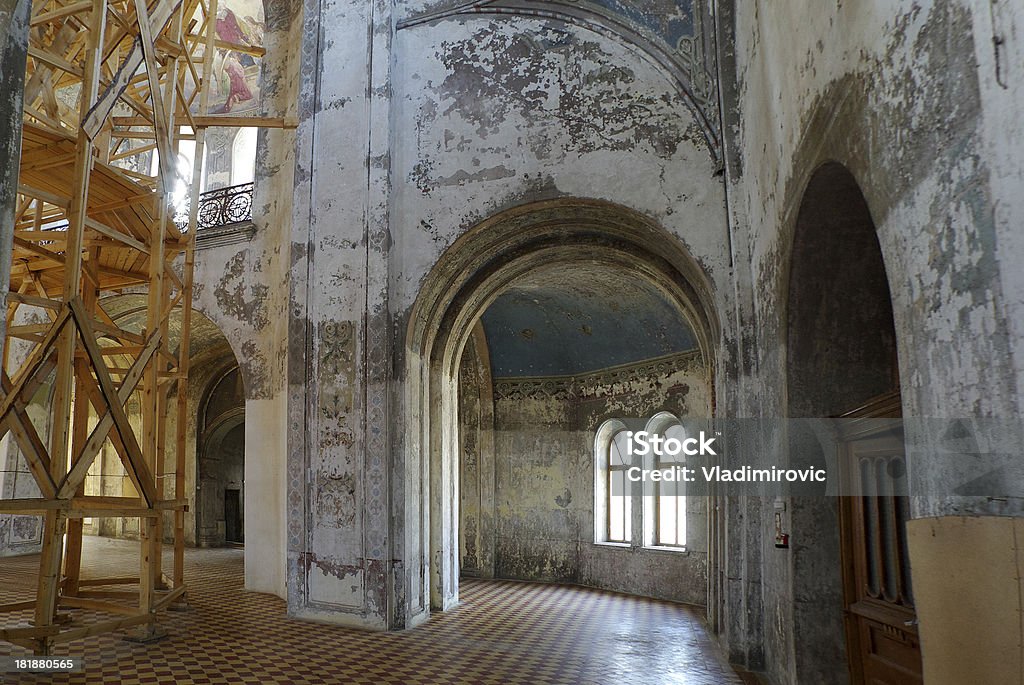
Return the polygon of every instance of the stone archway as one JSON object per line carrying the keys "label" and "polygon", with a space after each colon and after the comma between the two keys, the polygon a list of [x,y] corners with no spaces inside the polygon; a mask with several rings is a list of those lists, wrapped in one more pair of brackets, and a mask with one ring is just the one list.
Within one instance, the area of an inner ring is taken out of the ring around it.
{"label": "stone archway", "polygon": [[409,528],[420,534],[406,537],[410,559],[419,556],[426,572],[412,575],[408,601],[413,612],[450,608],[458,602],[458,456],[457,387],[459,362],[472,330],[484,310],[515,280],[539,269],[586,264],[624,270],[654,287],[677,306],[693,330],[706,367],[710,369],[719,329],[707,276],[677,240],[640,213],[609,203],[589,200],[558,200],[528,204],[502,212],[471,229],[446,251],[425,281],[410,316],[405,353],[407,482],[420,482],[420,488],[410,488],[405,510],[409,516]]}
{"label": "stone archway", "polygon": [[[196,457],[197,501],[197,543],[201,546],[216,546],[244,542],[245,400],[241,375],[237,364],[228,363],[208,386],[198,412]],[[233,507],[235,517],[228,512]]]}

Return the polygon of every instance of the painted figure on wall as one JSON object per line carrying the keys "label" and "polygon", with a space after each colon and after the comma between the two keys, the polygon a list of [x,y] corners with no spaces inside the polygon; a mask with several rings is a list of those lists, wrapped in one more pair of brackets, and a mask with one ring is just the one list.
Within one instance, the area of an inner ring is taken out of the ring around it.
{"label": "painted figure on wall", "polygon": [[262,7],[249,7],[245,1],[232,3],[233,7],[219,10],[216,22],[217,37],[222,42],[215,58],[216,87],[211,104],[211,113],[244,112],[256,109],[259,103],[260,54],[263,41]]}

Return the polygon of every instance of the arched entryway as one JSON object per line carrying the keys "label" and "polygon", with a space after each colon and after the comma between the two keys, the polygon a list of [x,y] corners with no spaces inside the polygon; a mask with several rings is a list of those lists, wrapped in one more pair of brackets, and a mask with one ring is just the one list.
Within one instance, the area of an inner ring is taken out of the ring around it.
{"label": "arched entryway", "polygon": [[[839,455],[818,455],[819,460],[836,456],[839,474],[846,486],[862,485],[870,497],[792,497],[789,503],[795,544],[791,550],[795,671],[800,682],[919,682],[920,667],[905,541],[906,497],[878,496],[869,482],[860,483],[862,469],[903,467],[903,435],[896,425],[861,423],[855,436],[848,421],[839,428]],[[830,161],[817,169],[807,185],[796,222],[789,276],[787,316],[787,400],[789,417],[841,417],[865,419],[900,416],[899,371],[891,295],[883,255],[871,213],[855,178],[844,166]],[[790,435],[791,447],[815,442],[808,436]]]}
{"label": "arched entryway", "polygon": [[[239,515],[243,514],[244,444],[244,392],[237,359],[225,335],[213,321],[194,309],[191,316],[190,368],[187,391],[184,467],[185,471],[185,495],[189,505],[184,517],[186,545],[219,546],[226,544],[224,490],[234,487],[239,491]],[[141,331],[146,321],[146,294],[122,294],[103,299],[103,307],[117,325],[128,331]],[[87,526],[87,532],[116,537],[134,537],[138,536],[137,519],[98,519]],[[102,452],[96,468],[103,474],[91,486],[102,492],[118,492],[120,471],[111,457]],[[177,354],[177,332],[181,326],[180,315],[172,315],[169,323],[172,351]],[[168,444],[164,452],[166,473],[173,473],[177,463],[173,444]],[[167,402],[169,431],[176,431],[177,416],[172,402]],[[177,395],[176,381],[163,385],[169,399]],[[243,528],[234,536],[244,540]],[[173,530],[168,520],[164,530]]]}
{"label": "arched entryway", "polygon": [[241,545],[244,541],[245,411],[245,393],[239,368],[232,358],[211,381],[198,411],[197,440],[197,543],[201,546]]}
{"label": "arched entryway", "polygon": [[718,333],[711,291],[705,274],[679,241],[642,215],[610,203],[582,200],[559,200],[525,205],[501,213],[471,229],[444,254],[427,279],[411,313],[406,350],[407,418],[406,448],[410,456],[407,477],[423,484],[414,501],[406,503],[411,528],[422,535],[406,537],[410,556],[422,555],[427,572],[421,578],[411,577],[410,603],[413,607],[447,609],[458,602],[459,560],[459,481],[462,457],[459,420],[459,374],[466,347],[485,312],[506,292],[537,286],[552,274],[586,271],[627,278],[671,305],[693,334],[693,348],[710,389],[711,359]]}

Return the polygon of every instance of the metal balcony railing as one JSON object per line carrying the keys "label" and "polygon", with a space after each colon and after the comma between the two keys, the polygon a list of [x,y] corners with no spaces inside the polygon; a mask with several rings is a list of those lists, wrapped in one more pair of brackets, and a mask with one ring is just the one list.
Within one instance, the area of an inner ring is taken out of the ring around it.
{"label": "metal balcony railing", "polygon": [[[210,228],[244,222],[252,220],[252,207],[254,184],[251,182],[204,192],[200,195],[197,217],[197,229]],[[182,231],[187,230],[188,218],[187,212],[175,215],[175,222]]]}

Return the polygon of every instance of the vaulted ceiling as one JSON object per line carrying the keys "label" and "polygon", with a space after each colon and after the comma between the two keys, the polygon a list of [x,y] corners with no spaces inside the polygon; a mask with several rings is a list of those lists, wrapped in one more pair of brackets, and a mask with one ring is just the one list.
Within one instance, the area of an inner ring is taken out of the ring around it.
{"label": "vaulted ceiling", "polygon": [[697,349],[696,339],[690,326],[667,297],[647,281],[624,270],[601,265],[572,265],[537,272],[515,282],[493,302],[481,318],[489,346],[493,376],[498,377],[553,376],[574,375],[690,350]]}

